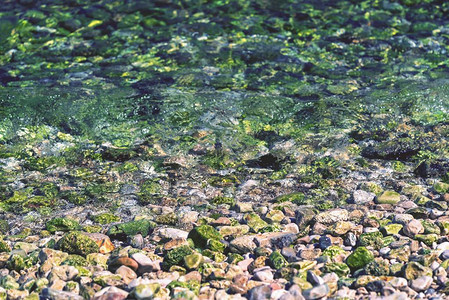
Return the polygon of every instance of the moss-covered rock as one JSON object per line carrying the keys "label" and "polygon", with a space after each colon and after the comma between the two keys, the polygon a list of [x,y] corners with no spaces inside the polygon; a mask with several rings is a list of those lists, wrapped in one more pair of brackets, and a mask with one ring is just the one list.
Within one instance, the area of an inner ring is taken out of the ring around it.
{"label": "moss-covered rock", "polygon": [[327,262],[323,268],[323,272],[326,273],[334,273],[338,275],[340,277],[344,277],[350,274],[350,270],[347,264],[343,263],[333,262],[329,262],[328,264]]}
{"label": "moss-covered rock", "polygon": [[261,219],[260,216],[255,213],[250,213],[246,215],[245,214],[244,219],[249,227],[250,227],[252,231],[257,233],[262,229],[268,226],[268,223]]}
{"label": "moss-covered rock", "polygon": [[68,218],[54,218],[46,223],[46,228],[49,232],[53,233],[57,231],[61,231],[65,232],[79,230],[80,226],[78,222],[72,219]]}
{"label": "moss-covered rock", "polygon": [[288,262],[282,254],[277,250],[275,251],[273,251],[269,257],[270,263],[271,266],[275,269],[280,269],[288,266]]}
{"label": "moss-covered rock", "polygon": [[185,257],[193,253],[193,251],[189,246],[185,245],[172,249],[165,254],[162,266],[163,269],[168,271],[173,266],[179,266],[183,264],[184,257]]}
{"label": "moss-covered rock", "polygon": [[202,248],[203,249],[207,247],[208,246],[209,240],[215,240],[217,241],[223,239],[223,238],[219,232],[213,227],[209,225],[202,225],[194,228],[189,232],[188,238],[192,239],[196,247]]}
{"label": "moss-covered rock", "polygon": [[359,247],[351,254],[350,254],[346,260],[346,263],[351,269],[356,270],[362,268],[370,262],[374,260],[374,256],[372,252],[370,251],[365,247]]}
{"label": "moss-covered rock", "polygon": [[401,199],[400,198],[400,194],[394,191],[388,190],[389,191],[384,191],[381,195],[376,198],[376,202],[380,204],[390,204],[394,205],[398,203]]}
{"label": "moss-covered rock", "polygon": [[11,248],[7,242],[3,240],[0,240],[0,253],[6,252],[10,252],[11,250]]}
{"label": "moss-covered rock", "polygon": [[91,253],[97,253],[100,251],[99,247],[96,242],[85,234],[77,231],[73,231],[65,234],[62,238],[58,241],[57,246],[61,251],[67,252],[70,254],[76,254],[80,255],[85,256]]}
{"label": "moss-covered rock", "polygon": [[376,249],[380,249],[384,246],[384,242],[382,233],[378,231],[374,232],[365,233],[361,234],[359,238],[359,245],[362,246],[370,246]]}
{"label": "moss-covered rock", "polygon": [[100,214],[91,216],[91,220],[99,224],[103,225],[121,221],[120,220],[120,217],[110,213],[104,213]]}
{"label": "moss-covered rock", "polygon": [[408,280],[413,280],[421,276],[432,276],[432,269],[429,268],[424,266],[417,262],[409,262],[406,266],[404,272],[405,278]]}
{"label": "moss-covered rock", "polygon": [[123,223],[114,225],[109,228],[107,235],[112,238],[125,241],[129,237],[131,237],[137,234],[140,234],[145,237],[149,234],[151,230],[155,227],[154,223],[148,220],[143,219],[141,220],[137,220]]}
{"label": "moss-covered rock", "polygon": [[70,254],[61,264],[61,265],[80,266],[84,267],[89,265],[88,261],[83,256],[75,254]]}
{"label": "moss-covered rock", "polygon": [[389,275],[390,271],[390,266],[389,261],[377,258],[376,259],[368,263],[364,268],[365,272],[367,275],[380,276],[385,276]]}

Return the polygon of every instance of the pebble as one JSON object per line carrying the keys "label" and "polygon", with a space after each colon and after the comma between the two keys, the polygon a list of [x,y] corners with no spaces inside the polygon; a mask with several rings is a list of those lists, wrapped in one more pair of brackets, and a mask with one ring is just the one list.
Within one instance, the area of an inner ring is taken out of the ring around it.
{"label": "pebble", "polygon": [[428,276],[421,276],[411,281],[410,287],[414,290],[418,292],[427,290],[430,286],[431,285],[433,280],[432,277]]}
{"label": "pebble", "polygon": [[330,291],[330,289],[328,285],[327,284],[323,284],[311,288],[309,289],[304,290],[302,294],[303,296],[306,300],[312,300],[324,298]]}

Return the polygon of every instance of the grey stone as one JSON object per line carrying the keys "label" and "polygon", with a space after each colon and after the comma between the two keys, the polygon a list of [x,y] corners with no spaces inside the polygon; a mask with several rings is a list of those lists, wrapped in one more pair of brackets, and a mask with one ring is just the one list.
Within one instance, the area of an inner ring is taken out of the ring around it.
{"label": "grey stone", "polygon": [[428,276],[421,276],[411,281],[410,287],[414,290],[418,292],[425,291],[429,288],[432,283],[433,280],[432,277]]}
{"label": "grey stone", "polygon": [[253,288],[248,292],[248,299],[251,300],[263,300],[270,299],[271,295],[271,289],[269,286],[265,285],[261,285]]}
{"label": "grey stone", "polygon": [[365,191],[363,190],[355,190],[353,194],[353,202],[356,204],[365,204],[374,201],[374,199],[376,196],[374,193]]}
{"label": "grey stone", "polygon": [[322,284],[324,285],[319,285],[309,289],[303,291],[303,295],[306,300],[312,300],[324,298],[330,291],[330,289],[328,285],[326,284]]}
{"label": "grey stone", "polygon": [[83,300],[83,297],[74,293],[64,291],[56,290],[50,288],[46,288],[44,289],[43,289],[41,294],[44,299],[55,300]]}

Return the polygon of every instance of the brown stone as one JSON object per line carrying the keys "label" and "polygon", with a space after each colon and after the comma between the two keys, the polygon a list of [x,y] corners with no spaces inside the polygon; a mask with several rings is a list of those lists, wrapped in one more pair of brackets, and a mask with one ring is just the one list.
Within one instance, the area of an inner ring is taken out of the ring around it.
{"label": "brown stone", "polygon": [[104,254],[112,252],[115,248],[115,247],[108,236],[104,234],[98,233],[87,233],[89,234],[85,234],[88,236],[96,242],[100,249],[99,253]]}
{"label": "brown stone", "polygon": [[230,222],[229,218],[225,217],[219,217],[219,218],[212,222],[211,225],[216,226],[226,226],[231,225],[231,220]]}
{"label": "brown stone", "polygon": [[187,245],[188,246],[189,244],[186,239],[182,238],[176,238],[174,239],[173,239],[164,244],[164,250],[167,251],[168,251],[181,246],[183,245]]}

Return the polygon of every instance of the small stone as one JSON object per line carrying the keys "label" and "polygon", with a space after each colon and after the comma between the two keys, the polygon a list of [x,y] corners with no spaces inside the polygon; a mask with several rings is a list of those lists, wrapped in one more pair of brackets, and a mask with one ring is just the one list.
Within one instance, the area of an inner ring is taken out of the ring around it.
{"label": "small stone", "polygon": [[50,288],[46,288],[44,289],[43,289],[41,294],[44,299],[59,300],[81,300],[84,298],[74,293],[59,290],[55,290]]}
{"label": "small stone", "polygon": [[356,270],[362,268],[374,259],[374,256],[371,251],[364,247],[358,247],[353,253],[349,255],[346,261],[346,263],[351,269]]}
{"label": "small stone", "polygon": [[263,269],[265,270],[255,271],[254,272],[254,279],[260,281],[265,282],[269,282],[273,281],[274,277],[273,278],[273,273],[268,269]]}
{"label": "small stone", "polygon": [[66,234],[58,241],[58,245],[59,249],[70,254],[78,254],[84,256],[91,253],[99,253],[99,247],[96,242],[85,234],[75,231]]}
{"label": "small stone", "polygon": [[124,284],[128,284],[133,280],[137,278],[137,274],[130,268],[124,265],[122,265],[116,270],[115,274],[117,274],[121,276],[123,281],[126,283]]}
{"label": "small stone", "polygon": [[141,234],[137,234],[137,235],[128,238],[128,244],[132,246],[134,248],[138,249],[142,249],[144,246],[144,239],[142,235]]}
{"label": "small stone", "polygon": [[422,233],[424,232],[424,228],[422,224],[419,220],[414,219],[409,222],[404,226],[403,231],[404,235],[405,235],[412,238],[417,234]]}
{"label": "small stone", "polygon": [[254,251],[257,247],[257,246],[254,242],[254,236],[251,236],[245,235],[236,238],[231,241],[229,247],[231,252],[242,254],[250,253],[250,252]]}
{"label": "small stone", "polygon": [[321,236],[323,237],[320,237],[318,242],[320,250],[324,250],[332,245],[332,241],[329,237],[325,236]]}
{"label": "small stone", "polygon": [[129,293],[123,290],[113,286],[109,287],[104,288],[98,292],[94,295],[93,299],[98,300],[123,300],[127,298],[129,294]]}
{"label": "small stone", "polygon": [[386,235],[393,235],[398,234],[403,227],[403,225],[399,224],[388,224],[382,227],[383,234],[384,233]]}
{"label": "small stone", "polygon": [[137,270],[139,266],[137,262],[133,259],[128,257],[120,257],[113,260],[109,263],[109,270],[114,271],[121,266],[125,266],[130,268],[134,271],[138,271]]}
{"label": "small stone", "polygon": [[188,234],[189,233],[183,230],[172,228],[161,228],[158,232],[159,236],[163,239],[173,239],[180,238],[187,239]]}
{"label": "small stone", "polygon": [[311,288],[309,289],[304,290],[302,294],[306,300],[311,300],[320,299],[326,296],[327,296],[330,291],[330,289],[328,285],[327,284],[323,284]]}
{"label": "small stone", "polygon": [[433,281],[432,277],[430,276],[421,276],[411,281],[410,287],[414,290],[418,292],[425,291],[429,288]]}
{"label": "small stone", "polygon": [[357,243],[357,236],[352,232],[348,232],[345,236],[344,241],[344,245],[348,246],[355,247]]}
{"label": "small stone", "polygon": [[394,205],[400,202],[400,194],[394,191],[388,190],[384,192],[379,196],[377,197],[376,202],[380,204],[390,204]]}
{"label": "small stone", "polygon": [[199,253],[193,253],[184,257],[184,264],[186,268],[190,270],[192,269],[196,269],[200,266],[203,261],[203,256]]}
{"label": "small stone", "polygon": [[373,201],[376,195],[375,193],[369,192],[362,190],[355,190],[353,194],[353,202],[356,204],[365,204]]}
{"label": "small stone", "polygon": [[216,241],[223,239],[223,238],[219,232],[213,227],[209,225],[201,225],[192,229],[189,233],[188,238],[192,239],[196,247],[198,247],[202,249],[205,249],[208,244],[209,240],[218,240]]}
{"label": "small stone", "polygon": [[138,300],[144,300],[157,298],[156,294],[160,291],[161,287],[159,283],[148,283],[146,284],[141,284],[135,287],[133,291],[133,293],[134,297]]}
{"label": "small stone", "polygon": [[400,224],[405,225],[414,219],[414,217],[412,215],[408,214],[395,214],[393,218],[393,222],[396,223]]}
{"label": "small stone", "polygon": [[72,219],[66,218],[54,218],[46,223],[46,229],[52,233],[59,231],[67,232],[70,231],[78,230],[81,228],[78,222]]}
{"label": "small stone", "polygon": [[340,221],[347,221],[349,217],[349,212],[345,209],[341,209],[337,208],[337,209],[328,210],[324,212],[322,212],[315,216],[315,221],[326,225],[330,225]]}
{"label": "small stone", "polygon": [[324,284],[324,280],[319,276],[317,275],[313,272],[309,270],[308,272],[307,270],[307,281],[313,285],[314,287],[317,286],[322,285]]}
{"label": "small stone", "polygon": [[265,285],[261,285],[253,288],[248,291],[248,299],[251,300],[263,300],[270,299],[271,297],[271,289],[269,286]]}
{"label": "small stone", "polygon": [[158,261],[154,261],[143,253],[138,252],[131,255],[132,259],[136,261],[138,265],[137,274],[141,274],[159,271],[161,268],[160,269],[160,264]]}
{"label": "small stone", "polygon": [[405,271],[405,278],[408,280],[413,280],[423,276],[432,276],[432,270],[428,267],[426,267],[417,262],[409,262],[406,267],[404,273]]}

